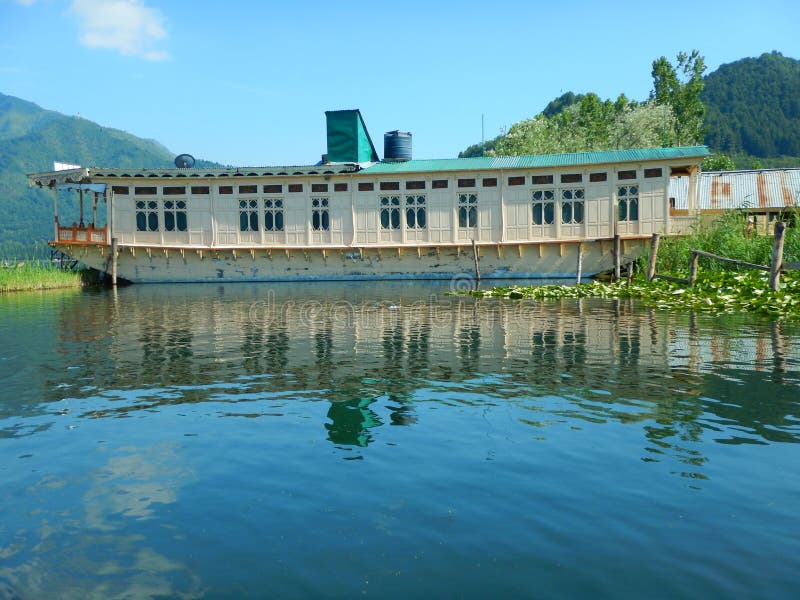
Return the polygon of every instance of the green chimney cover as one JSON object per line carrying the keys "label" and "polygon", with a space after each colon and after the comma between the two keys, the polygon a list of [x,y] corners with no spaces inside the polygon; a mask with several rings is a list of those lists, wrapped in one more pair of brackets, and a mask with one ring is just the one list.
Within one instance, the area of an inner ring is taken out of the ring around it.
{"label": "green chimney cover", "polygon": [[326,111],[327,129],[327,153],[329,162],[349,162],[354,163],[377,162],[379,159],[369,135],[359,109],[353,110]]}

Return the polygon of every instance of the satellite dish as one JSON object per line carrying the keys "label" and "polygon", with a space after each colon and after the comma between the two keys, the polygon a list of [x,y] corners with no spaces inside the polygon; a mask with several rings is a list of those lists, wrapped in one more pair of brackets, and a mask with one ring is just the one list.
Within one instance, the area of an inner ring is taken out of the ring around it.
{"label": "satellite dish", "polygon": [[195,163],[194,157],[189,154],[180,154],[175,158],[174,162],[177,168],[192,168]]}

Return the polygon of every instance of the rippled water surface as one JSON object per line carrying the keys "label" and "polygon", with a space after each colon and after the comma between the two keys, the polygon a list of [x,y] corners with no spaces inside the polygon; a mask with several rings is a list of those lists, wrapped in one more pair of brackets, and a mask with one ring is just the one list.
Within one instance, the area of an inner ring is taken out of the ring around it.
{"label": "rippled water surface", "polygon": [[531,302],[463,299],[444,296],[445,286],[412,284],[288,285],[136,285],[118,290],[6,295],[0,304],[0,598],[468,597],[797,597],[800,553],[800,328],[743,315],[716,317],[661,312],[618,301]]}

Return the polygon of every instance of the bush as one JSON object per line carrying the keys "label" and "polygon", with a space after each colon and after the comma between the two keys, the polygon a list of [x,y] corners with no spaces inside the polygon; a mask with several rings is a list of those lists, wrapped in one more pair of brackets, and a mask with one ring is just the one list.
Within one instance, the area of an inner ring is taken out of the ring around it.
{"label": "bush", "polygon": [[[662,238],[658,252],[657,273],[687,273],[692,250],[699,250],[738,260],[764,265],[770,265],[773,245],[773,236],[754,233],[748,234],[747,214],[740,211],[731,211],[723,214],[708,225],[697,224],[688,236]],[[783,263],[800,262],[800,230],[790,225],[799,222],[792,213],[788,220],[790,224],[785,233]],[[719,271],[740,270],[739,267],[700,257],[700,270]]]}

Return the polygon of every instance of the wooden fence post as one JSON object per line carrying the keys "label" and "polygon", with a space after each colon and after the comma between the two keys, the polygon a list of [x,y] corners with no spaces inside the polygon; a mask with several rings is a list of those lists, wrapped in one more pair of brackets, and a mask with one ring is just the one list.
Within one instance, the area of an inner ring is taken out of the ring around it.
{"label": "wooden fence post", "polygon": [[690,262],[690,270],[689,285],[691,288],[695,284],[697,276],[699,256],[696,252],[692,252]]}
{"label": "wooden fence post", "polygon": [[621,256],[621,242],[619,234],[614,235],[613,248],[613,259],[614,263],[613,267],[614,269],[613,276],[615,281],[620,280]]}
{"label": "wooden fence post", "polygon": [[659,246],[660,234],[654,232],[651,240],[650,255],[647,276],[647,280],[648,282],[652,281],[655,275],[656,267],[656,263],[658,251]]}
{"label": "wooden fence post", "polygon": [[773,291],[778,291],[780,284],[780,273],[782,266],[785,226],[784,221],[776,221],[774,228],[774,234],[772,255],[770,277],[770,286]]}
{"label": "wooden fence post", "polygon": [[582,269],[583,251],[582,242],[578,242],[577,251],[577,282],[578,286],[581,282],[582,274]]}

